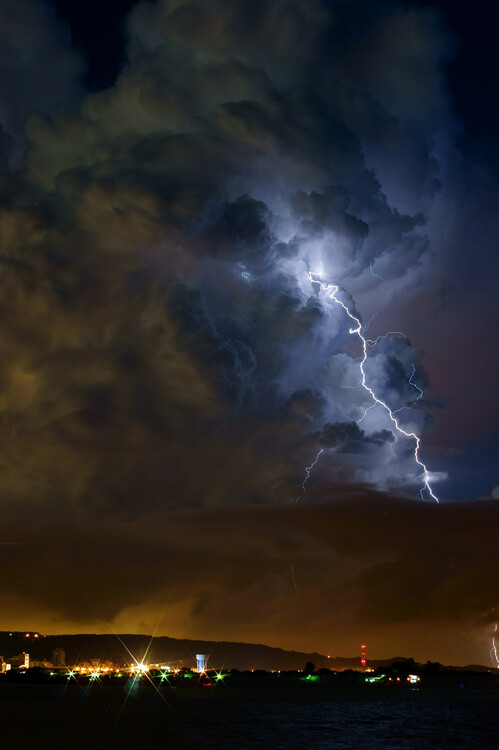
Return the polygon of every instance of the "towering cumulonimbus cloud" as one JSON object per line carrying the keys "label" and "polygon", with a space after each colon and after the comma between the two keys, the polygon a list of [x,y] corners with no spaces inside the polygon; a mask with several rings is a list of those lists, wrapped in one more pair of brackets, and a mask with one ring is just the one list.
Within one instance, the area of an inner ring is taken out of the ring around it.
{"label": "towering cumulonimbus cloud", "polygon": [[[434,10],[366,9],[361,24],[348,5],[292,0],[266,3],[167,0],[137,4],[128,18],[128,62],[112,88],[84,97],[78,110],[31,113],[26,124],[27,151],[22,197],[2,209],[3,293],[2,367],[5,469],[0,476],[7,497],[23,496],[32,489],[42,500],[115,510],[142,507],[288,501],[302,484],[304,468],[324,448],[315,476],[322,481],[360,483],[417,495],[422,472],[414,461],[412,441],[397,434],[383,409],[368,409],[373,400],[359,384],[360,347],[349,332],[349,318],[310,280],[307,269],[340,286],[345,302],[377,338],[374,299],[389,318],[391,305],[418,295],[432,260],[426,222],[439,185],[437,126],[447,107],[438,66],[451,49]],[[431,418],[427,402],[417,396],[428,384],[421,354],[401,332],[380,340],[370,351],[365,374],[378,395],[396,410],[405,429],[421,434]],[[411,29],[411,46],[398,43],[399,28]],[[382,76],[369,62],[382,56]],[[27,455],[21,477],[16,457]]]}
{"label": "towering cumulonimbus cloud", "polygon": [[[170,635],[260,642],[350,655],[369,631],[370,652],[389,657],[399,653],[453,663],[486,663],[496,617],[494,539],[497,509],[493,499],[469,500],[498,483],[484,471],[492,434],[490,335],[497,184],[480,159],[455,147],[458,128],[443,75],[455,44],[436,9],[367,0],[162,0],[138,3],[127,18],[127,61],[111,88],[84,95],[78,82],[83,62],[45,0],[5,1],[0,8],[0,194],[0,503],[4,533],[0,544],[3,627],[57,632],[95,631],[166,632]],[[361,384],[362,343],[346,310],[359,319],[367,348],[365,379],[407,431],[421,435],[421,456],[430,470],[457,467],[440,495],[470,502],[421,503],[421,467],[414,461],[414,440],[403,437]],[[447,401],[432,434],[438,399],[428,397],[430,375]]]}

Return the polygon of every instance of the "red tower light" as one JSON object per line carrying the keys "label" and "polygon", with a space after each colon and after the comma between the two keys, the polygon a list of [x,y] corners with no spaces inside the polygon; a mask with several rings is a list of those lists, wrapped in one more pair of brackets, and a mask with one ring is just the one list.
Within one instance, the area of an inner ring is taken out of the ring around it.
{"label": "red tower light", "polygon": [[365,670],[367,670],[366,645],[367,644],[361,644],[361,656],[360,660],[361,668]]}

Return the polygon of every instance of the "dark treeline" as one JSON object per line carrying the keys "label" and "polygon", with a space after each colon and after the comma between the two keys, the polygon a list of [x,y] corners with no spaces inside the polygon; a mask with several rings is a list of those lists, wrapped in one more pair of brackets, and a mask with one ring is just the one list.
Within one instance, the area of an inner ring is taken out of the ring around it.
{"label": "dark treeline", "polygon": [[454,668],[446,668],[430,662],[424,665],[415,664],[411,658],[368,673],[349,669],[338,672],[324,668],[317,670],[308,669],[270,672],[263,670],[209,670],[201,675],[188,670],[169,672],[153,668],[141,674],[134,674],[126,671],[98,674],[78,674],[66,668],[43,668],[15,669],[0,675],[0,686],[38,684],[61,685],[84,689],[110,687],[121,687],[131,693],[148,688],[177,692],[182,695],[196,695],[216,692],[221,697],[228,696],[236,690],[262,691],[267,695],[281,695],[288,692],[319,696],[329,689],[353,689],[364,688],[369,690],[384,689],[400,690],[415,689],[499,689],[499,675],[496,670],[478,672]]}

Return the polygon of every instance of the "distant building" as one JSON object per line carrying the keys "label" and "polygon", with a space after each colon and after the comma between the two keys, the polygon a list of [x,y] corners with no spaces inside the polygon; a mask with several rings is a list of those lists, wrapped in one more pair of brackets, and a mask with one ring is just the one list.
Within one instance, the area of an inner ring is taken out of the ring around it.
{"label": "distant building", "polygon": [[1,656],[0,659],[0,668],[2,672],[8,671],[12,669],[21,669],[30,667],[30,658],[28,653],[23,652],[19,654],[11,657],[9,657],[5,662]]}
{"label": "distant building", "polygon": [[55,667],[64,667],[66,664],[66,658],[64,649],[60,648],[55,648],[52,652],[52,665]]}
{"label": "distant building", "polygon": [[41,660],[30,660],[30,666],[33,667],[49,668],[53,666],[51,662],[50,662],[45,658]]}
{"label": "distant building", "polygon": [[196,670],[198,673],[202,673],[206,672],[208,657],[207,655],[203,654],[196,654],[197,667]]}

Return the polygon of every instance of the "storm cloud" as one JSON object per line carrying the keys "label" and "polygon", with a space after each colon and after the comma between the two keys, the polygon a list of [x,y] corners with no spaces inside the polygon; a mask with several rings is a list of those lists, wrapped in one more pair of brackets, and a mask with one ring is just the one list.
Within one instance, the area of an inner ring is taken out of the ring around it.
{"label": "storm cloud", "polygon": [[[11,492],[25,493],[26,477],[38,475],[37,493],[47,500],[61,493],[84,505],[126,508],[138,494],[145,506],[273,500],[271,488],[276,482],[301,483],[304,467],[323,444],[316,438],[327,424],[358,421],[372,402],[367,391],[350,387],[359,379],[359,353],[348,331],[348,316],[308,279],[307,267],[346,289],[355,282],[371,288],[416,274],[428,247],[423,209],[435,190],[417,185],[424,196],[419,210],[409,215],[390,205],[376,174],[366,163],[361,132],[346,115],[359,105],[340,96],[324,96],[312,73],[318,63],[312,46],[322,40],[321,70],[339,71],[338,55],[325,41],[335,16],[318,2],[312,9],[297,1],[245,11],[235,2],[229,6],[165,2],[137,5],[128,19],[130,60],[113,88],[84,97],[80,109],[30,114],[27,123],[26,181],[37,190],[38,206],[18,205],[6,211],[2,223],[9,228],[9,242],[4,244],[4,291],[12,321],[3,341],[17,340],[3,364],[6,387],[19,395],[8,451],[31,449],[22,479],[10,478]],[[411,441],[378,439],[393,427],[381,408],[371,409],[362,424],[370,450],[356,468],[344,472],[340,451],[334,456],[339,472],[374,486],[406,488],[416,493],[419,468],[410,458]],[[421,353],[403,337],[377,345],[366,367],[379,395],[398,408],[408,406],[401,419],[408,430],[421,431],[425,421],[424,401],[414,411],[415,387],[409,380],[413,364],[424,381]],[[307,389],[322,395],[305,421],[285,407]],[[264,43],[277,11],[285,19],[271,47]],[[48,471],[39,471],[46,452],[60,457]],[[438,172],[428,141],[427,172]],[[381,100],[376,102],[378,113],[393,118]],[[357,303],[344,291],[344,299],[355,312]],[[301,57],[294,55],[299,34]]]}
{"label": "storm cloud", "polygon": [[[68,543],[54,539],[61,530],[29,531],[4,571],[33,547],[40,575],[19,585],[37,605],[65,624],[85,621],[85,603],[75,595],[62,600],[59,567],[67,557],[67,580],[85,580],[84,590],[93,588],[83,570],[107,569],[107,582],[95,590],[96,602],[107,601],[107,619],[142,627],[137,607],[151,612],[164,599],[176,613],[178,632],[226,635],[217,612],[233,625],[232,637],[267,639],[298,609],[314,612],[324,645],[327,629],[353,619],[383,623],[447,616],[473,624],[494,606],[485,587],[465,607],[452,602],[466,558],[456,553],[457,574],[435,538],[433,564],[445,563],[439,582],[425,593],[430,563],[415,546],[440,513],[412,503],[423,483],[412,440],[403,435],[360,383],[362,351],[345,308],[330,298],[325,285],[338,284],[340,301],[359,319],[369,344],[365,372],[371,388],[396,412],[403,429],[422,436],[422,453],[441,404],[422,395],[430,385],[423,352],[399,326],[399,312],[446,306],[434,225],[447,189],[448,159],[440,145],[453,120],[441,66],[453,54],[454,42],[437,10],[412,6],[290,0],[267,2],[176,0],[137,3],[127,20],[127,61],[112,87],[82,96],[79,81],[83,68],[57,21],[43,16],[45,5],[25,0],[25,17],[8,4],[0,12],[21,27],[33,50],[31,66],[54,82],[44,44],[52,44],[61,71],[51,97],[34,98],[35,79],[23,88],[23,68],[11,73],[0,55],[0,77],[27,96],[12,97],[12,110],[1,109],[0,216],[0,414],[2,421],[0,496],[6,527],[14,536],[22,518],[57,517]],[[400,571],[405,569],[420,603],[387,605],[402,600]],[[287,577],[290,561],[302,577],[303,602],[299,608]],[[375,514],[372,540],[359,537],[353,517]],[[402,509],[417,517],[406,550]],[[389,544],[383,526],[384,503],[396,517]],[[23,613],[26,603],[7,587],[5,596]],[[135,544],[137,562],[116,565]],[[483,566],[461,586],[467,598]],[[313,646],[299,640],[300,617],[288,645]],[[321,455],[303,493],[304,470]],[[45,536],[54,556],[37,552]],[[39,17],[44,19],[39,44],[33,35]],[[440,460],[431,478],[446,477]],[[246,542],[233,542],[247,523]],[[21,164],[11,158],[27,143]],[[342,535],[350,540],[350,551],[340,550]]]}
{"label": "storm cloud", "polygon": [[[439,506],[354,488],[322,487],[330,498],[316,494],[316,504],[274,507],[162,510],[150,515],[110,522],[55,530],[42,523],[16,531],[17,547],[0,547],[5,583],[4,596],[11,614],[11,627],[22,626],[31,611],[39,612],[38,621],[48,633],[63,626],[65,632],[106,631],[110,622],[123,631],[151,632],[164,629],[170,635],[245,640],[250,632],[253,639],[291,648],[316,648],[331,655],[354,654],[367,631],[370,651],[386,657],[408,652],[419,660],[436,659],[453,663],[476,658],[487,664],[495,602],[492,582],[499,572],[494,536],[499,508],[493,500]],[[290,563],[298,589],[294,587]]]}

